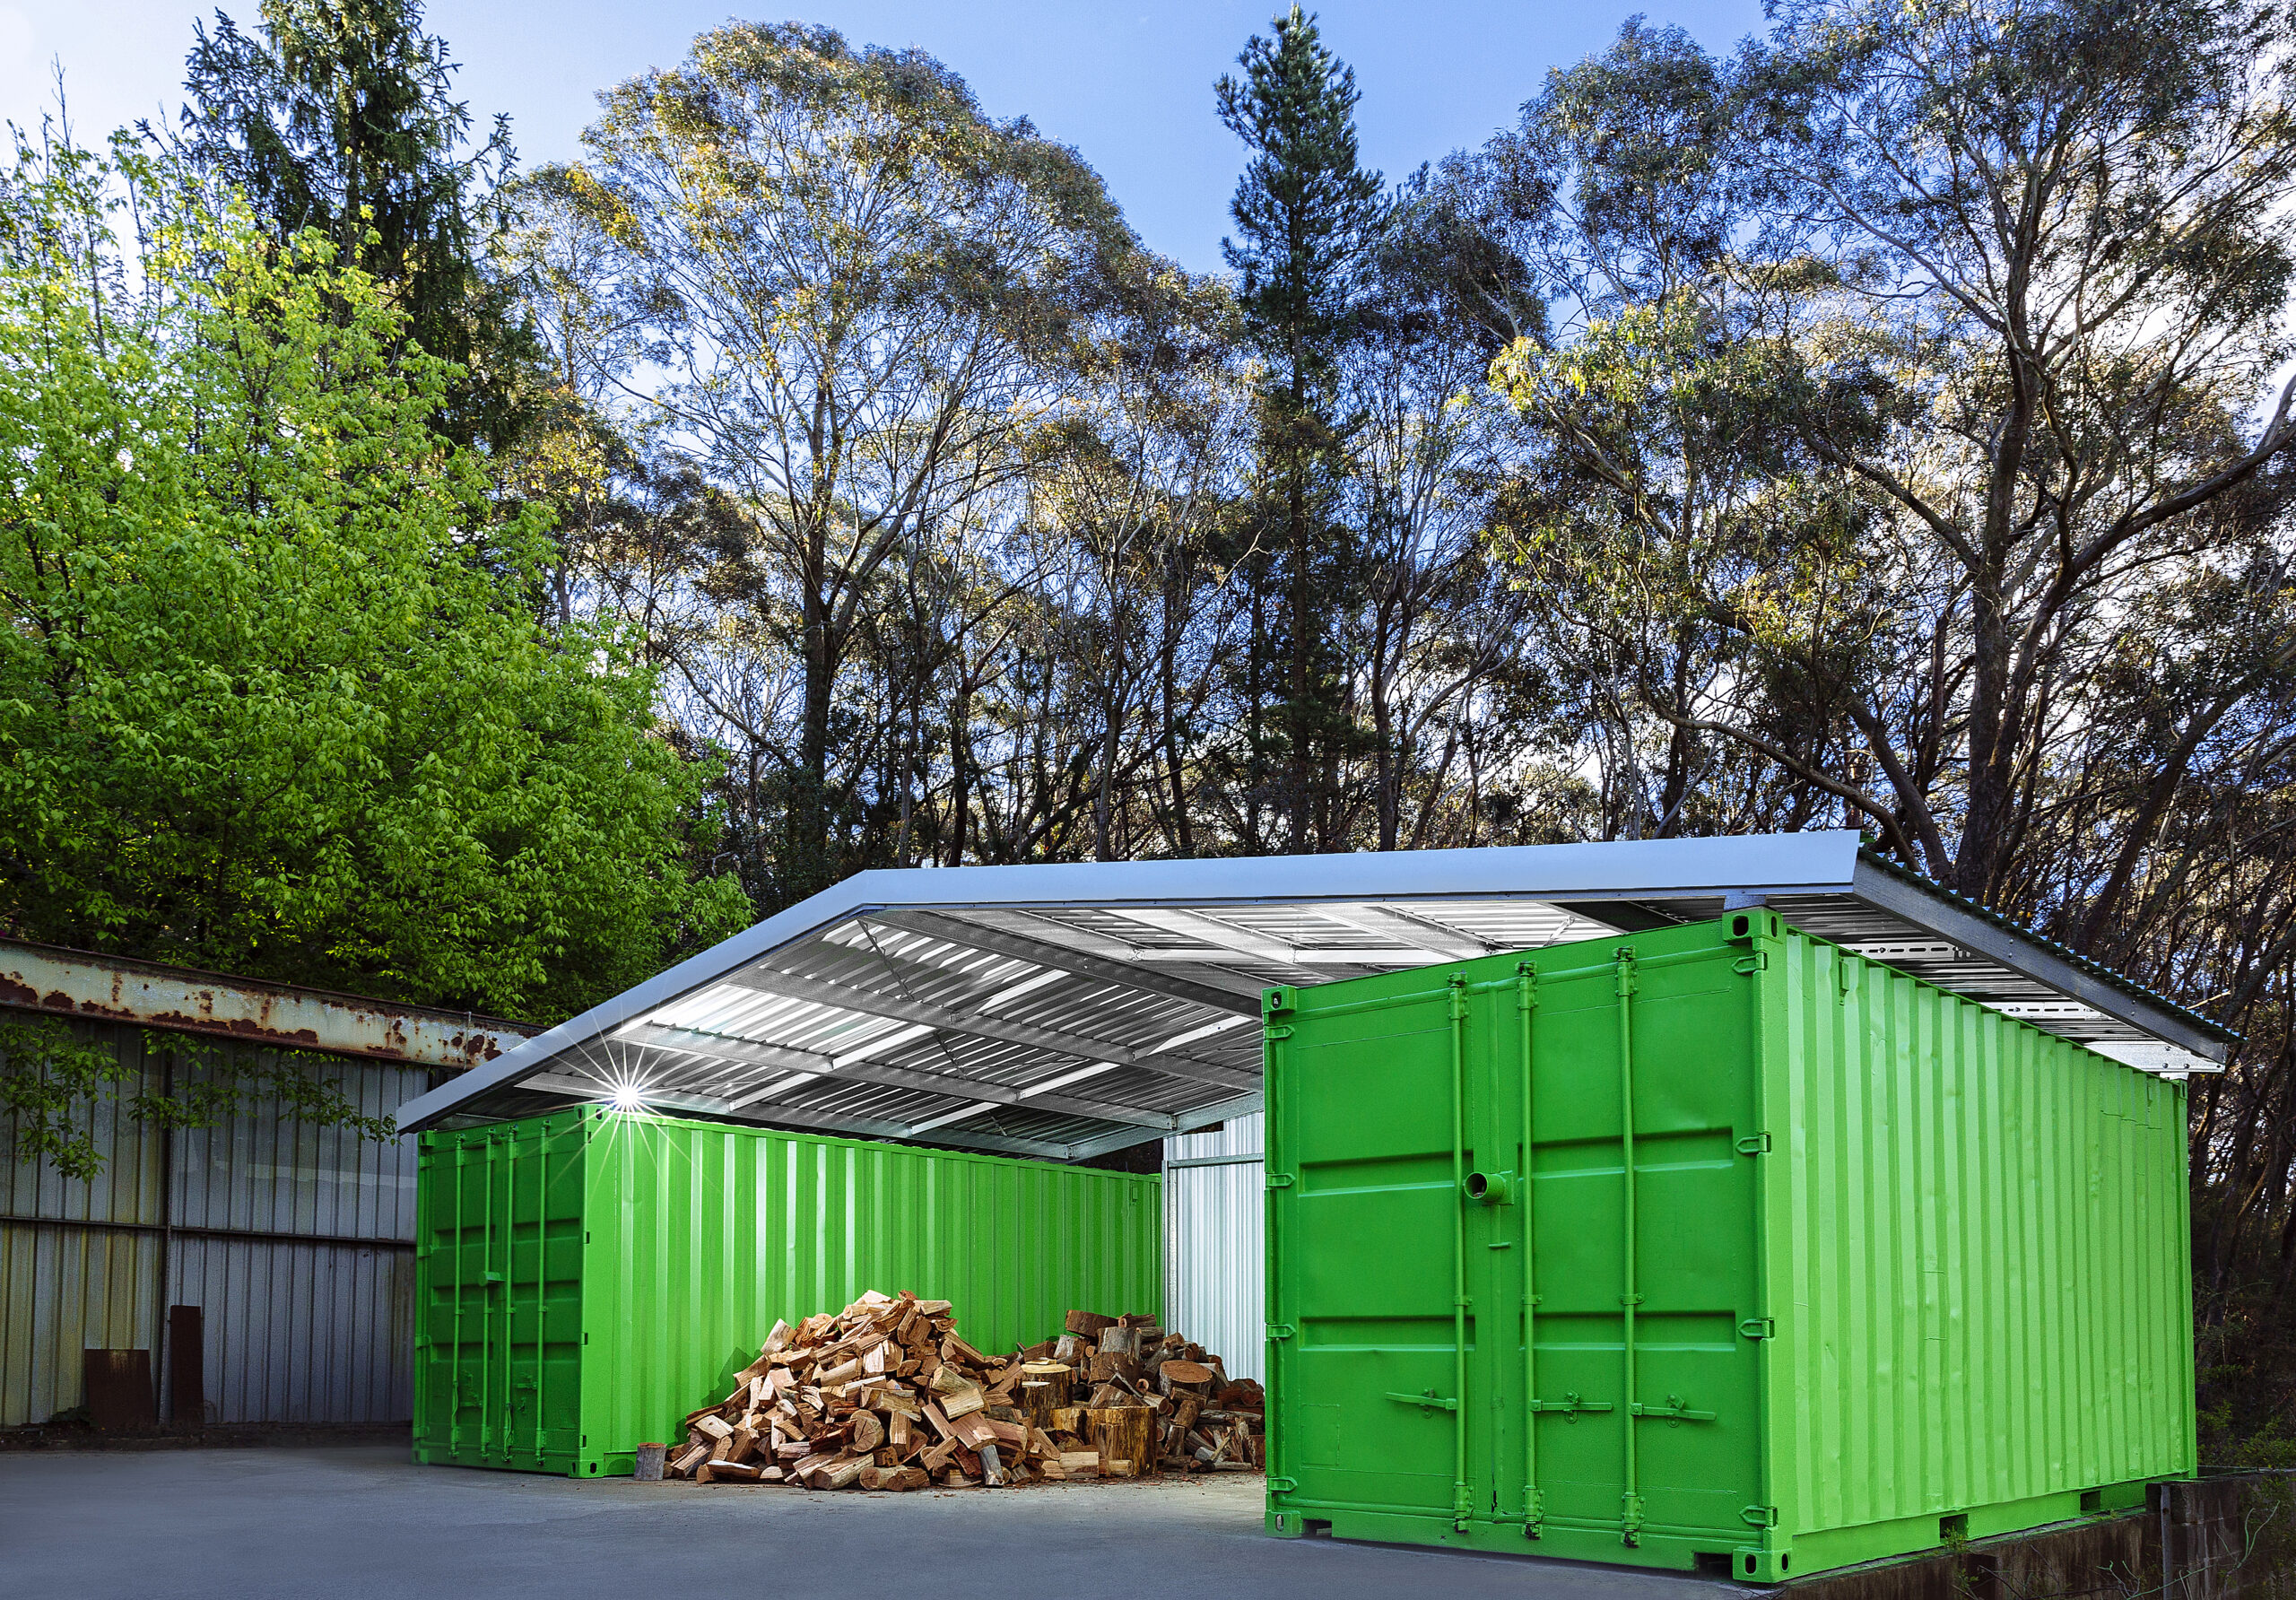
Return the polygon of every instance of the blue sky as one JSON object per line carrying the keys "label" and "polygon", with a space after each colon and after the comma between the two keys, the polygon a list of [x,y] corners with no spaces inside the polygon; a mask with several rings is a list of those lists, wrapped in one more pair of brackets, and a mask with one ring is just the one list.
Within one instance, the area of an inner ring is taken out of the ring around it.
{"label": "blue sky", "polygon": [[[1145,241],[1196,270],[1215,270],[1241,151],[1215,118],[1211,86],[1253,30],[1265,31],[1274,0],[1165,4],[1003,0],[998,4],[918,4],[912,0],[785,0],[752,16],[799,16],[837,28],[853,40],[924,48],[963,74],[993,116],[1029,116],[1042,131],[1078,148],[1100,173]],[[1604,47],[1632,5],[1495,4],[1489,0],[1351,3],[1318,6],[1326,43],[1355,67],[1362,96],[1359,119],[1366,161],[1395,178],[1509,122],[1550,70]],[[572,157],[598,88],[682,57],[691,37],[729,15],[727,0],[526,4],[511,0],[432,0],[427,17],[463,64],[458,88],[479,117],[507,110],[526,162]],[[49,103],[49,62],[60,59],[75,124],[84,136],[174,104],[197,5],[159,0],[0,0],[0,117],[28,124]],[[1678,23],[1715,50],[1761,27],[1759,0],[1679,0],[1642,8],[1654,23]],[[224,8],[248,26],[257,16],[254,0],[227,0]]]}

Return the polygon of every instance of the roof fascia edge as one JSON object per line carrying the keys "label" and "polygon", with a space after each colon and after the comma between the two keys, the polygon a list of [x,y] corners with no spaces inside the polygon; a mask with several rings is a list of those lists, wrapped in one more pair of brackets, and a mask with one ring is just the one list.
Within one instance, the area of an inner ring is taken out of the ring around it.
{"label": "roof fascia edge", "polygon": [[[1209,857],[1137,862],[1036,864],[913,870],[880,869],[847,881],[890,880],[878,893],[885,908],[944,911],[1111,905],[1139,906],[1397,899],[1528,898],[1558,901],[1718,895],[1752,886],[1772,893],[1848,892],[1857,864],[1858,833],[1834,830],[1761,835],[1255,857]],[[1724,859],[1744,871],[1713,870]]]}
{"label": "roof fascia edge", "polygon": [[1857,897],[2038,980],[2087,1005],[2220,1065],[2227,1057],[2227,1041],[2176,1010],[2152,1004],[2040,945],[1874,865],[1859,861],[1853,891]]}

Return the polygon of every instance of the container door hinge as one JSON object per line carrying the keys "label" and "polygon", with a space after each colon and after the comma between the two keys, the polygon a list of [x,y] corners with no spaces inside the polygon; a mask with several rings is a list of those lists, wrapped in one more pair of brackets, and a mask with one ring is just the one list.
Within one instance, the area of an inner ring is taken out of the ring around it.
{"label": "container door hinge", "polygon": [[1265,1180],[1265,1187],[1270,1190],[1288,1188],[1293,1187],[1296,1181],[1295,1175],[1285,1173],[1274,1173],[1268,1175]]}
{"label": "container door hinge", "polygon": [[1767,1154],[1772,1152],[1772,1135],[1766,1132],[1742,1136],[1735,1143],[1735,1148],[1739,1153],[1749,1155]]}
{"label": "container door hinge", "polygon": [[1749,1506],[1743,1509],[1741,1515],[1743,1519],[1751,1526],[1759,1528],[1775,1528],[1779,1523],[1779,1513],[1774,1506]]}
{"label": "container door hinge", "polygon": [[1294,1029],[1287,1024],[1277,1024],[1265,1027],[1263,1032],[1264,1040],[1271,1043],[1290,1039],[1293,1034]]}
{"label": "container door hinge", "polygon": [[1745,975],[1767,970],[1769,964],[1767,951],[1758,949],[1735,960],[1734,963],[1734,971],[1739,974]]}
{"label": "container door hinge", "polygon": [[1392,1401],[1419,1406],[1424,1411],[1441,1410],[1447,1412],[1457,1412],[1459,1403],[1456,1398],[1438,1396],[1431,1388],[1420,1394],[1388,1392],[1385,1396]]}
{"label": "container door hinge", "polygon": [[1776,1333],[1775,1319],[1768,1317],[1750,1318],[1742,1321],[1737,1327],[1741,1335],[1750,1340],[1774,1338]]}
{"label": "container door hinge", "polygon": [[1265,1336],[1271,1341],[1278,1341],[1292,1338],[1296,1331],[1292,1325],[1284,1324],[1268,1325]]}
{"label": "container door hinge", "polygon": [[1266,1486],[1270,1493],[1289,1493],[1296,1491],[1299,1486],[1297,1480],[1287,1476],[1273,1475],[1266,1480]]}

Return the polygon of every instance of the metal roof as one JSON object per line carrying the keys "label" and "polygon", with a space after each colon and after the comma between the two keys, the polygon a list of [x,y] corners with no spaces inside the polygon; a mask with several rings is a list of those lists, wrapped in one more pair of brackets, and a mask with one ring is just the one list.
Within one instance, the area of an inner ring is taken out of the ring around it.
{"label": "metal roof", "polygon": [[1071,1160],[1212,1124],[1259,1106],[1260,993],[1267,986],[1308,984],[1639,930],[1765,904],[1803,928],[2145,1070],[2179,1074],[2219,1068],[2229,1032],[1866,854],[1853,831],[1333,856],[869,871],[854,876],[406,1104],[403,1130],[520,1115],[569,1102],[613,1100],[756,1124]]}

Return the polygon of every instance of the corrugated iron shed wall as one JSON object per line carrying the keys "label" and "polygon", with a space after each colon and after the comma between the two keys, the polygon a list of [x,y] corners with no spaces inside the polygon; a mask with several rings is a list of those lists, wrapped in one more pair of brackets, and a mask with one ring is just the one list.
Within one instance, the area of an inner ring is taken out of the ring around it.
{"label": "corrugated iron shed wall", "polygon": [[1231,1118],[1218,1127],[1164,1141],[1165,1325],[1221,1356],[1231,1378],[1265,1378],[1263,1217],[1264,1200],[1263,1115],[1257,1112]]}
{"label": "corrugated iron shed wall", "polygon": [[[40,1422],[81,1404],[83,1348],[151,1349],[155,1375],[164,1372],[167,1307],[195,1304],[204,1310],[204,1375],[211,1422],[401,1422],[412,1416],[413,1152],[410,1140],[384,1143],[289,1119],[261,1105],[214,1128],[177,1134],[170,1150],[158,1130],[104,1108],[94,1126],[105,1168],[93,1180],[67,1179],[47,1162],[0,1164],[0,1427]],[[429,1069],[339,1060],[314,1063],[370,1116],[386,1117],[431,1084]],[[112,1048],[135,1074],[117,1087],[120,1101],[161,1086],[168,1037],[120,1022],[74,1022],[75,1033]],[[250,1047],[188,1039],[174,1060],[178,1074],[196,1080],[201,1061]],[[171,1421],[168,1383],[161,1380],[161,1417]]]}

